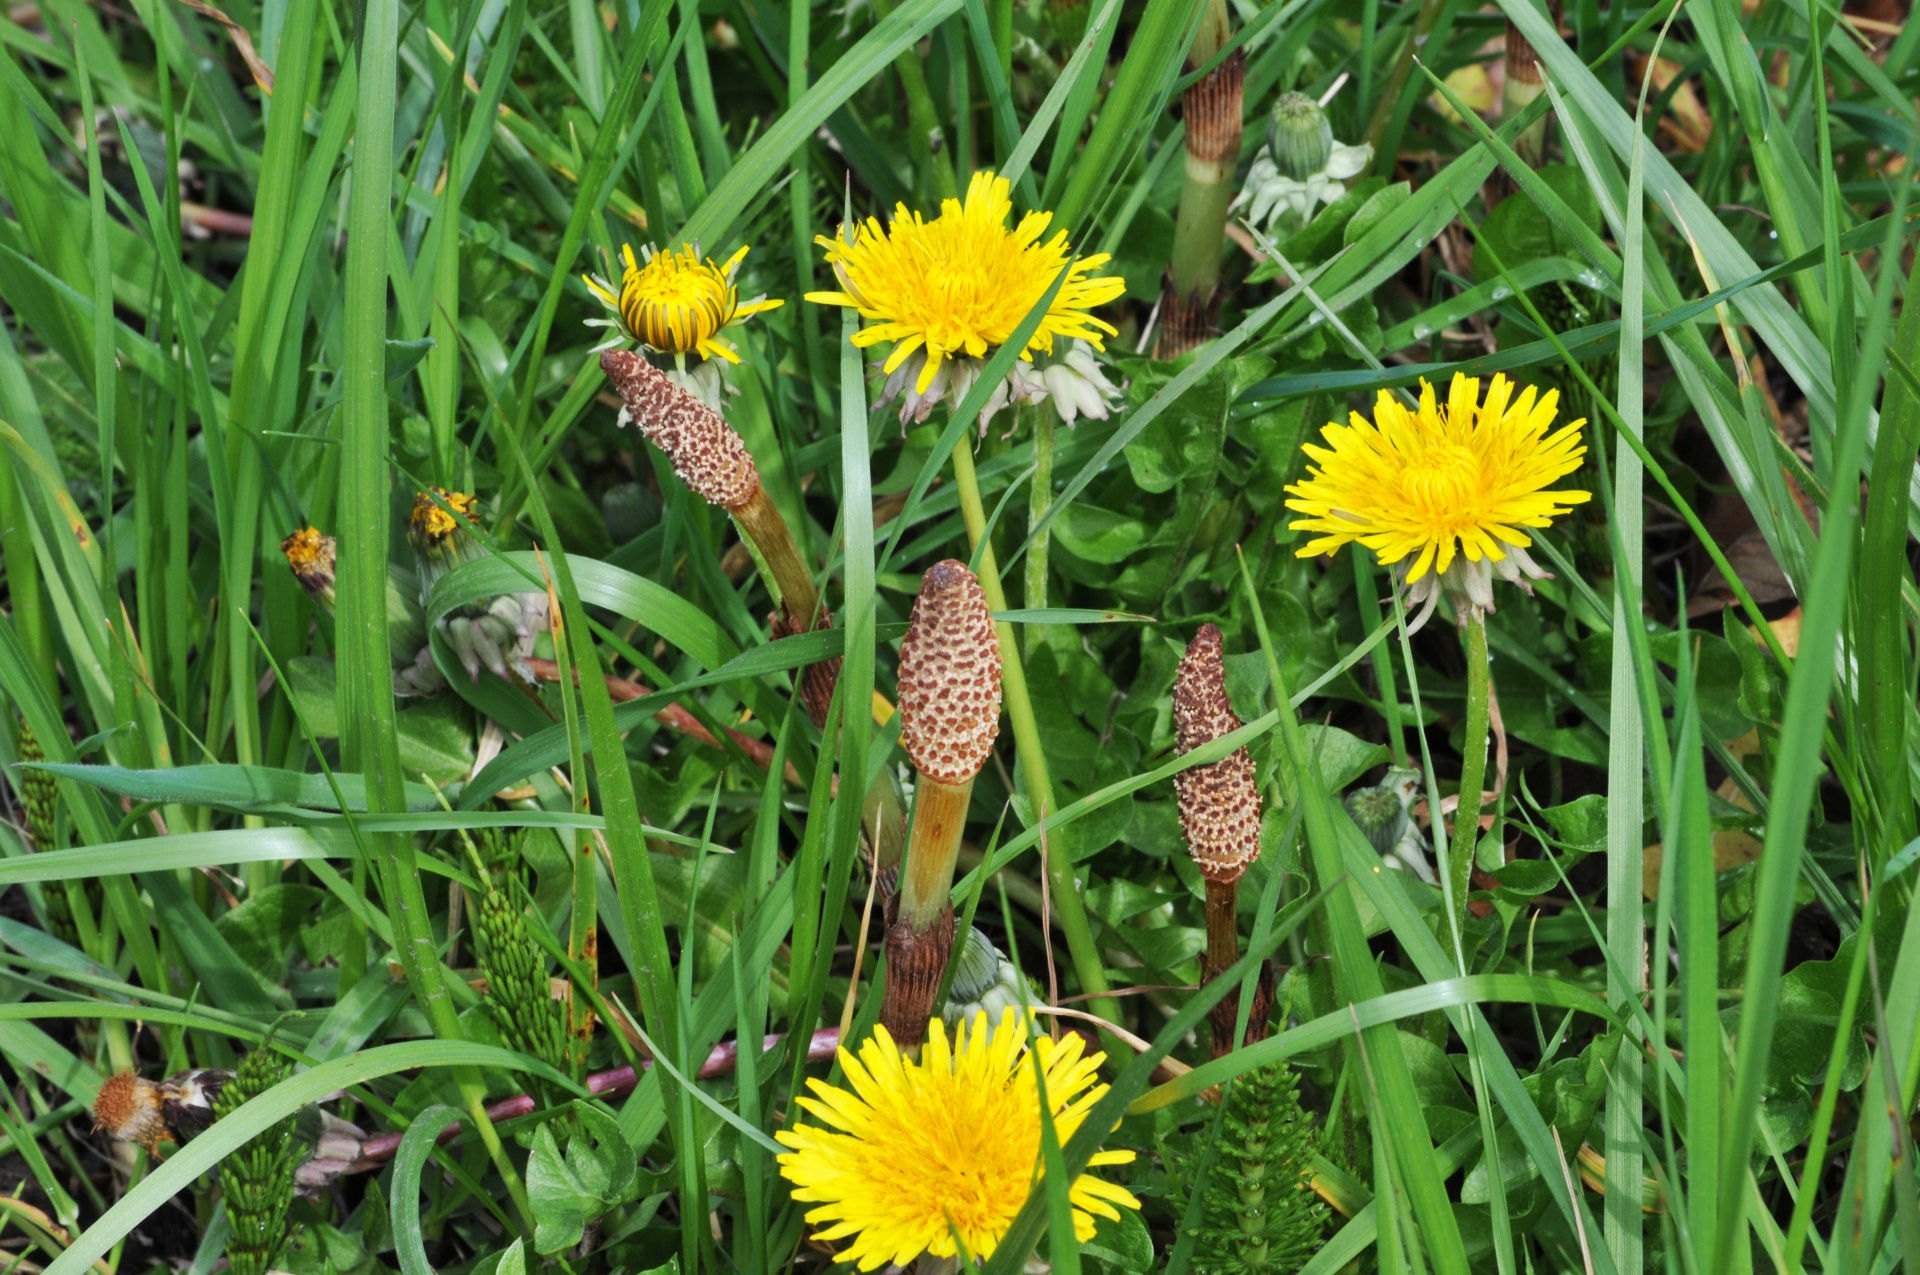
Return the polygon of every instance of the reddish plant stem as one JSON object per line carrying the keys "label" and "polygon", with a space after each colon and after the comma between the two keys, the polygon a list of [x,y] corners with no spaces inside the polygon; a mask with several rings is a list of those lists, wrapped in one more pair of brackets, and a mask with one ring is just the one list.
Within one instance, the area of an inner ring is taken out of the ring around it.
{"label": "reddish plant stem", "polygon": [[[624,1066],[586,1076],[585,1087],[594,1096],[609,1098],[625,1096],[637,1086],[639,1074],[633,1066]],[[363,1145],[361,1159],[355,1163],[350,1172],[372,1171],[393,1158],[400,1144],[404,1132],[390,1132],[369,1137]],[[729,1040],[715,1046],[697,1074],[702,1080],[733,1072],[738,1062],[738,1041]],[[496,1123],[532,1114],[537,1107],[531,1095],[520,1094],[496,1102],[485,1108],[489,1119]],[[839,1047],[840,1033],[837,1027],[816,1030],[810,1039],[808,1061],[817,1062],[832,1058]],[[442,1143],[451,1142],[459,1133],[460,1125],[450,1125],[437,1140]],[[767,1035],[763,1046],[769,1050],[784,1038],[779,1035]],[[651,1067],[651,1060],[641,1060],[641,1071]]]}
{"label": "reddish plant stem", "polygon": [[[655,720],[712,747],[720,747],[718,740],[689,710],[678,704],[669,704],[655,714]],[[774,749],[765,741],[753,738],[728,727],[725,733],[762,769],[771,767]],[[616,702],[628,702],[654,693],[640,683],[607,674],[605,681],[610,697]],[[528,661],[537,681],[559,682],[561,675],[555,661],[535,658]],[[801,784],[798,773],[789,762],[784,775],[790,783]],[[576,685],[579,671],[574,670]]]}

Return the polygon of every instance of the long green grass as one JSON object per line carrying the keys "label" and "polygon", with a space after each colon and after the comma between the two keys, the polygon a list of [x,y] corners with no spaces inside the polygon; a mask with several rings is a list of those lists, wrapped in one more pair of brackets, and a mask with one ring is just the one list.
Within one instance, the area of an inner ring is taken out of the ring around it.
{"label": "long green grass", "polygon": [[[920,570],[945,557],[978,565],[1017,651],[1001,742],[977,786],[953,899],[1049,997],[1098,1016],[1110,1090],[1073,1138],[1045,1134],[1045,1171],[988,1270],[1194,1271],[1197,1164],[1219,1153],[1221,1087],[1283,1061],[1299,1075],[1319,1149],[1298,1171],[1335,1213],[1308,1271],[1893,1272],[1920,1260],[1913,1118],[1920,1081],[1920,722],[1912,536],[1920,532],[1920,260],[1913,238],[1920,30],[1791,0],[1543,4],[1284,0],[1230,7],[1246,69],[1244,173],[1278,90],[1326,96],[1335,136],[1376,145],[1371,167],[1310,225],[1227,248],[1220,336],[1172,363],[1141,357],[1174,238],[1199,0],[605,0],[266,0],[225,6],[32,0],[0,17],[0,755],[8,770],[0,856],[0,1262],[25,1272],[214,1270],[227,1244],[220,1161],[316,1102],[399,1144],[293,1205],[288,1271],[785,1271],[831,1264],[774,1161],[808,1079],[842,1075],[798,1046],[821,1028],[870,1033],[884,982],[866,796],[909,776],[885,700]],[[1383,861],[1340,799],[1390,761],[1421,768],[1427,808],[1457,792],[1470,679],[1446,612],[1415,634],[1373,559],[1300,561],[1284,498],[1320,425],[1459,370],[1559,388],[1564,416],[1588,418],[1587,507],[1539,536],[1535,595],[1503,586],[1488,625],[1500,787],[1468,911]],[[898,425],[844,320],[800,298],[832,283],[814,238],[902,203],[928,214],[984,168],[1129,281],[1107,350],[1125,407],[1048,433],[1028,413],[975,429],[994,377],[923,424]],[[770,641],[771,594],[730,523],[615,415],[581,276],[643,242],[748,254],[740,290],[788,302],[740,329],[727,409],[833,611],[832,627]],[[438,697],[395,700],[387,631],[389,566],[408,566],[406,511],[430,484],[482,495],[488,553],[438,580],[427,623],[507,591],[548,594],[555,682],[470,679],[442,635]],[[507,1048],[475,980],[476,837],[524,832],[526,915],[592,1040],[574,1072]],[[1202,888],[1177,836],[1171,775],[1249,746],[1266,800],[1263,854],[1241,891],[1245,960],[1201,988]],[[222,1067],[263,1046],[298,1062],[291,1077],[160,1157],[94,1130],[87,1111],[108,1075]],[[1202,621],[1222,626],[1241,731],[1176,757],[1168,698],[1179,649]],[[1063,1183],[1103,1147],[1141,1152],[1122,1177],[1145,1207],[1075,1242]],[[1200,1024],[1272,957],[1280,1000],[1268,1038],[1209,1061]],[[322,615],[285,566],[279,538],[309,524],[338,536],[337,610]],[[1539,55],[1546,92],[1517,111],[1480,92],[1511,26]],[[824,730],[796,702],[805,668],[843,660]],[[581,1077],[651,1057],[631,1093],[590,1094]],[[37,839],[22,801],[37,773],[58,785]],[[1542,120],[1546,163],[1521,157]]]}

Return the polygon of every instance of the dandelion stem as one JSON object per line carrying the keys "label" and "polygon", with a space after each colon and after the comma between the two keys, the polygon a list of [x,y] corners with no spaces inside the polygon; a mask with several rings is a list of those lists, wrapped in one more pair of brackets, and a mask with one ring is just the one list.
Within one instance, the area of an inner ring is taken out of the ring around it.
{"label": "dandelion stem", "polygon": [[1448,871],[1455,904],[1464,931],[1467,899],[1479,834],[1479,812],[1489,730],[1489,664],[1484,616],[1475,608],[1465,608],[1462,630],[1467,662],[1467,686],[1466,721],[1458,805],[1448,849]]}
{"label": "dandelion stem", "polygon": [[[914,160],[915,171],[931,175],[935,197],[941,200],[957,198],[959,193],[936,109],[917,47],[909,47],[896,58],[895,67],[907,100],[909,119],[909,148]],[[872,0],[876,20],[885,18],[895,9],[890,0]]]}
{"label": "dandelion stem", "polygon": [[[1098,995],[1091,1012],[1110,1021],[1119,1021],[1119,1004],[1106,994],[1109,988],[1074,876],[1071,854],[1056,834],[1045,862],[1051,905],[1067,939],[1071,961],[1085,991]],[[1026,782],[1033,820],[1040,821],[1058,810],[1012,626],[997,620],[995,626],[1003,661],[1002,678],[1004,703]],[[970,447],[963,441],[952,453],[956,486],[970,542],[979,550],[978,576],[991,608],[999,612],[1008,609],[992,544],[981,544],[987,522]]]}
{"label": "dandelion stem", "polygon": [[[1054,427],[1054,413],[1050,404],[1042,402],[1034,412],[1034,447],[1035,466],[1030,485],[1029,528],[1041,527],[1051,504]],[[1050,530],[1042,529],[1033,535],[1025,563],[1025,603],[1030,610],[1047,607]]]}

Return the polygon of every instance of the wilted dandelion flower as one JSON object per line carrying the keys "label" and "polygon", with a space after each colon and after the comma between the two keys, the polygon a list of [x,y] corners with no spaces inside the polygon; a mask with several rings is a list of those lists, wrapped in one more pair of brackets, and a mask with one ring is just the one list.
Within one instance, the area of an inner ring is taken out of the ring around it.
{"label": "wilted dandelion flower", "polygon": [[1297,552],[1302,557],[1332,553],[1352,540],[1367,546],[1409,588],[1409,602],[1421,604],[1413,627],[1425,622],[1444,586],[1462,612],[1494,610],[1491,583],[1494,575],[1529,589],[1528,579],[1549,578],[1525,553],[1532,540],[1521,528],[1543,528],[1591,495],[1584,490],[1550,490],[1553,483],[1578,469],[1584,454],[1579,419],[1549,434],[1558,407],[1558,393],[1527,387],[1514,400],[1515,383],[1495,375],[1482,403],[1478,379],[1455,374],[1444,408],[1424,380],[1417,410],[1411,410],[1389,392],[1380,392],[1372,421],[1354,412],[1347,427],[1332,422],[1321,431],[1326,446],[1303,445],[1312,463],[1306,481],[1288,486],[1288,508],[1302,515],[1290,527],[1320,534]]}
{"label": "wilted dandelion flower", "polygon": [[[944,1024],[934,1019],[918,1061],[903,1055],[882,1027],[855,1058],[843,1048],[839,1056],[852,1092],[809,1080],[814,1096],[798,1103],[823,1126],[803,1125],[775,1136],[794,1150],[780,1157],[781,1173],[795,1184],[794,1199],[816,1204],[805,1220],[824,1226],[816,1240],[852,1240],[837,1256],[864,1271],[911,1262],[922,1253],[949,1258],[957,1253],[955,1235],[973,1257],[990,1256],[1042,1176],[1038,1076],[1043,1075],[1056,1134],[1064,1145],[1108,1088],[1094,1082],[1102,1054],[1085,1055],[1081,1038],[1071,1034],[1059,1043],[1041,1035],[1030,1050],[1014,1010],[1008,1009],[991,1032],[984,1011],[950,1045]],[[1095,1215],[1118,1221],[1118,1207],[1141,1207],[1128,1190],[1085,1173],[1070,1188],[1076,1237],[1083,1242],[1094,1236]],[[1135,1158],[1130,1150],[1096,1152],[1091,1166],[1125,1164]]]}
{"label": "wilted dandelion flower", "polygon": [[978,378],[982,362],[1009,339],[1065,267],[1069,272],[1021,354],[1024,366],[993,392],[981,425],[1010,400],[1031,403],[1053,396],[1069,423],[1079,414],[1105,419],[1117,390],[1106,381],[1091,354],[1115,328],[1088,312],[1121,296],[1124,279],[1092,274],[1110,259],[1105,253],[1072,259],[1065,229],[1042,243],[1053,214],[1030,212],[1009,230],[1011,182],[990,172],[974,173],[963,201],[948,199],[931,222],[900,204],[887,228],[876,218],[843,229],[839,238],[819,237],[842,290],[807,294],[808,301],[854,308],[868,323],[852,340],[863,349],[885,341],[894,344],[881,369],[888,376],[887,397],[902,398],[902,419],[924,420],[937,401],[957,405]]}

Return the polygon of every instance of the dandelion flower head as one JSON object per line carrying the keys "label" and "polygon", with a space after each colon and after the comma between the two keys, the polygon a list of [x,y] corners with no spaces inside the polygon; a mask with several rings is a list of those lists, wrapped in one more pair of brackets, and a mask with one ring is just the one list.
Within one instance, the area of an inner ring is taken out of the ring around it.
{"label": "dandelion flower head", "polygon": [[964,200],[947,199],[931,222],[900,204],[885,229],[877,218],[843,229],[840,238],[819,237],[842,291],[808,293],[808,301],[854,308],[869,324],[852,339],[861,349],[887,340],[895,343],[882,369],[890,374],[918,351],[925,351],[915,390],[925,395],[946,359],[980,358],[1008,340],[1065,266],[1069,273],[1021,355],[1029,362],[1034,351],[1051,353],[1056,338],[1080,338],[1103,350],[1102,334],[1113,335],[1116,329],[1087,312],[1122,295],[1124,279],[1092,274],[1110,259],[1105,253],[1071,260],[1065,229],[1040,242],[1052,221],[1051,212],[1029,212],[1009,231],[1010,181],[985,171],[972,176]]}
{"label": "dandelion flower head", "polygon": [[454,513],[469,521],[476,521],[480,501],[476,495],[434,487],[431,495],[424,491],[416,493],[410,517],[410,526],[413,532],[429,545],[437,547],[461,528]]}
{"label": "dandelion flower head", "polygon": [[[1009,1007],[991,1032],[983,1011],[950,1042],[943,1022],[933,1019],[918,1061],[903,1054],[881,1027],[855,1057],[843,1048],[839,1057],[851,1090],[809,1081],[813,1095],[798,1102],[817,1121],[775,1135],[792,1150],[780,1157],[782,1174],[795,1184],[794,1199],[815,1205],[805,1216],[821,1241],[852,1240],[837,1256],[864,1271],[911,1262],[922,1253],[948,1258],[958,1253],[955,1238],[976,1258],[992,1254],[1042,1175],[1038,1078],[1043,1077],[1056,1134],[1064,1145],[1108,1088],[1094,1082],[1103,1054],[1086,1055],[1081,1038],[1070,1034],[1057,1043],[1042,1034],[1031,1048],[1016,1012]],[[1070,1188],[1076,1236],[1083,1242],[1094,1235],[1096,1216],[1118,1221],[1118,1207],[1140,1208],[1139,1201],[1125,1188],[1085,1173]],[[1130,1162],[1133,1151],[1096,1152],[1092,1167]]]}
{"label": "dandelion flower head", "polygon": [[1307,480],[1287,487],[1287,507],[1301,515],[1290,527],[1318,534],[1297,552],[1300,557],[1330,554],[1354,540],[1370,549],[1407,584],[1415,587],[1431,574],[1449,582],[1454,575],[1473,604],[1491,610],[1490,573],[1524,585],[1522,575],[1543,578],[1524,551],[1533,542],[1523,528],[1541,529],[1591,496],[1586,490],[1553,490],[1555,482],[1579,469],[1584,452],[1579,419],[1549,433],[1558,409],[1558,391],[1520,390],[1503,375],[1495,375],[1482,402],[1479,379],[1455,374],[1444,406],[1424,380],[1417,409],[1410,409],[1387,390],[1379,393],[1372,420],[1353,412],[1348,425],[1328,424],[1321,433],[1325,446],[1303,445],[1310,462]]}
{"label": "dandelion flower head", "polygon": [[741,359],[732,344],[720,335],[723,330],[752,316],[781,306],[783,301],[761,298],[742,304],[734,278],[750,248],[743,246],[724,265],[700,256],[697,246],[665,251],[643,248],[644,260],[637,261],[631,244],[622,248],[624,268],[618,291],[597,276],[582,276],[587,286],[610,312],[612,317],[588,320],[588,325],[612,327],[614,338],[596,349],[614,348],[626,341],[681,358],[696,351],[703,360],[715,357],[737,364]]}

